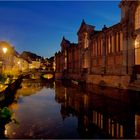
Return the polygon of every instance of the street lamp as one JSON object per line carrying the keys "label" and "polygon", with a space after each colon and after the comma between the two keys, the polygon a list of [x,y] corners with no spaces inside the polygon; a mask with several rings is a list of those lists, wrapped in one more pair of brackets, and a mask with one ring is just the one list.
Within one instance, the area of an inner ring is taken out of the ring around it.
{"label": "street lamp", "polygon": [[5,47],[3,48],[2,49],[4,53],[5,55],[8,49]]}

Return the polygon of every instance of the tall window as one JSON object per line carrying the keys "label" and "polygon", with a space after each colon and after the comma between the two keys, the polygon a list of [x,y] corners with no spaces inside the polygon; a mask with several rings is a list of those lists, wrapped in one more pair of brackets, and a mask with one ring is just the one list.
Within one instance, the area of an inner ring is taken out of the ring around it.
{"label": "tall window", "polygon": [[120,33],[120,49],[122,52],[123,48],[123,35],[121,31]]}
{"label": "tall window", "polygon": [[118,52],[118,33],[116,33],[116,52]]}
{"label": "tall window", "polygon": [[94,56],[97,56],[97,41],[95,39],[94,44]]}
{"label": "tall window", "polygon": [[100,37],[97,42],[98,42],[98,54],[100,57],[101,54],[101,50],[100,52],[101,48],[100,39]]}
{"label": "tall window", "polygon": [[85,33],[85,41],[84,48],[87,48],[88,46],[88,35],[89,34]]}
{"label": "tall window", "polygon": [[135,29],[139,29],[140,27],[140,5],[139,5],[136,10],[135,15]]}
{"label": "tall window", "polygon": [[112,37],[113,36],[109,35],[109,53],[112,53]]}
{"label": "tall window", "polygon": [[120,53],[120,32],[118,32],[118,50]]}
{"label": "tall window", "polygon": [[108,36],[108,54],[112,53],[111,52],[111,47],[110,40],[110,36]]}
{"label": "tall window", "polygon": [[107,45],[106,50],[106,54],[108,54],[109,50],[108,43],[109,45],[108,37],[107,35],[106,40],[106,47]]}
{"label": "tall window", "polygon": [[112,40],[111,43],[112,41],[111,47],[112,45],[112,50],[110,51],[114,52],[114,35],[112,35]]}
{"label": "tall window", "polygon": [[135,63],[136,65],[140,65],[140,35],[138,35],[135,41]]}
{"label": "tall window", "polygon": [[103,42],[101,38],[100,43],[101,47],[100,50],[101,48],[100,52],[102,56],[102,52]]}

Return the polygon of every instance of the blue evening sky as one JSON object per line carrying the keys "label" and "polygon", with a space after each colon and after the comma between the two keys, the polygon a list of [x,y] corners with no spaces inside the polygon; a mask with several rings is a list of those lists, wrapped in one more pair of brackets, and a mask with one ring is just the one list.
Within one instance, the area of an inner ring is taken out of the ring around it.
{"label": "blue evening sky", "polygon": [[97,30],[102,28],[105,23],[107,27],[108,26],[112,26],[120,21],[120,14],[121,12],[118,6],[120,1],[87,1],[89,2],[83,1],[14,1],[0,1],[0,40],[6,40],[12,44],[19,53],[23,51],[30,51],[44,57],[49,57],[53,56],[56,52],[60,50],[60,44],[63,36],[72,42],[77,42],[77,32],[80,26],[82,19],[88,24],[94,25]]}

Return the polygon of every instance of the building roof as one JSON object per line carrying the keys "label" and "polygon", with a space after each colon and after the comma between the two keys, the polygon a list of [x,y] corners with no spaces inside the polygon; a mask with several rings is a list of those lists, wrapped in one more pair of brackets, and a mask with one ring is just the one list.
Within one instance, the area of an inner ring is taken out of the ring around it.
{"label": "building roof", "polygon": [[77,33],[78,35],[84,31],[89,32],[90,32],[94,31],[95,26],[94,26],[87,24],[86,23],[83,19],[80,27]]}

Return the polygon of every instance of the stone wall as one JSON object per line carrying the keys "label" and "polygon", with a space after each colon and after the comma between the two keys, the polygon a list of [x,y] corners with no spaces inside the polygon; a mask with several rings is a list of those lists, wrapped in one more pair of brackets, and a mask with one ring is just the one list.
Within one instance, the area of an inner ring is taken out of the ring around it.
{"label": "stone wall", "polygon": [[123,76],[109,75],[103,75],[105,76],[99,75],[88,75],[87,79],[87,83],[90,84],[94,84],[103,86],[114,87],[125,89],[127,89],[130,79],[130,76],[126,75],[128,76]]}
{"label": "stone wall", "polygon": [[80,79],[80,74],[75,73],[71,74],[73,73],[69,74],[69,78],[75,80],[79,81]]}

